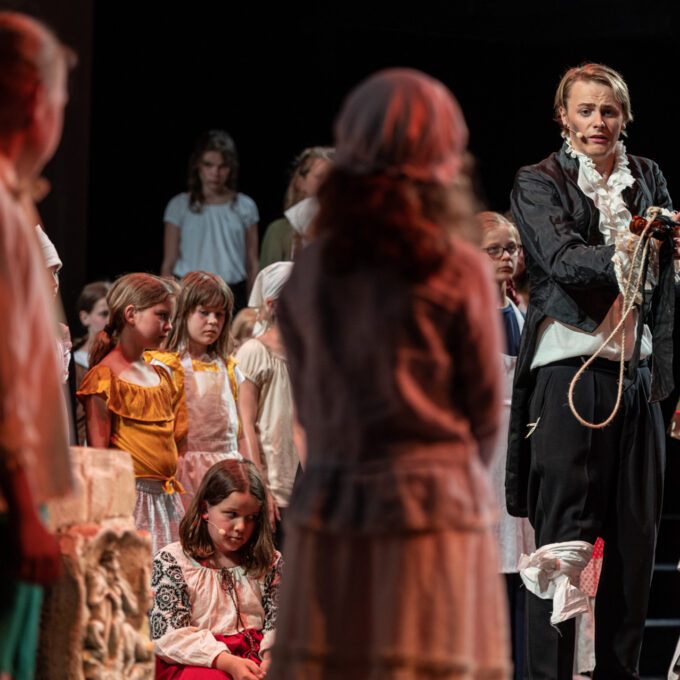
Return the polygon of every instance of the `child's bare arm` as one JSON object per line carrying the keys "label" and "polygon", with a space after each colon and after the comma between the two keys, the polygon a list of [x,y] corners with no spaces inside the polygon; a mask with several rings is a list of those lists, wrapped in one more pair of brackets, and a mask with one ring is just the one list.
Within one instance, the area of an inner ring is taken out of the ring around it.
{"label": "child's bare arm", "polygon": [[255,426],[256,424],[259,399],[259,387],[253,382],[247,379],[241,383],[239,390],[239,401],[238,406],[240,414],[245,447],[246,457],[253,461],[262,473],[262,464],[258,440]]}
{"label": "child's bare arm", "polygon": [[111,426],[111,416],[104,399],[98,396],[95,395],[88,397],[85,407],[86,415],[87,439],[88,445],[94,448],[109,448],[110,444]]}

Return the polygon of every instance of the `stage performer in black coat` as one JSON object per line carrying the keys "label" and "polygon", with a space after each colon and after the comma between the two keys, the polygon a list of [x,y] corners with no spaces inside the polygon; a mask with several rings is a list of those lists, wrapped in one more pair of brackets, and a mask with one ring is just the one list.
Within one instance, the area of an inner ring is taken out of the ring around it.
{"label": "stage performer in black coat", "polygon": [[592,428],[578,421],[567,400],[570,383],[581,366],[599,350],[624,316],[626,281],[632,276],[632,292],[642,265],[633,258],[640,237],[629,231],[630,219],[655,205],[672,218],[671,203],[664,178],[656,162],[627,154],[620,137],[632,118],[628,89],[621,75],[601,64],[586,64],[568,71],[557,88],[554,111],[565,141],[561,149],[536,165],[519,169],[511,196],[513,217],[520,232],[531,286],[528,311],[518,359],[513,398],[506,483],[507,507],[513,515],[528,516],[535,530],[537,551],[519,563],[527,590],[527,679],[572,679],[575,618],[587,611],[588,601],[578,588],[580,572],[588,561],[598,535],[605,540],[604,562],[595,604],[595,679],[638,678],[638,668],[662,497],[664,461],[664,427],[658,402],[672,391],[672,335],[674,303],[673,235],[650,240],[648,267],[631,312],[574,387],[574,407],[584,420],[594,425],[607,421],[616,405],[621,352],[626,362],[620,405],[608,426]]}

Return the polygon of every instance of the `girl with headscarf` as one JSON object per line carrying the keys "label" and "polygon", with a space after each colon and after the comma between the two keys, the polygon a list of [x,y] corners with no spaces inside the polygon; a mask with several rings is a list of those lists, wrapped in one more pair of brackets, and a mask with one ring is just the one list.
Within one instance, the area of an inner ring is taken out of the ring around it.
{"label": "girl with headscarf", "polygon": [[277,299],[294,266],[291,262],[277,262],[263,269],[256,278],[250,300],[250,306],[258,310],[258,323],[253,337],[240,346],[236,354],[236,360],[245,379],[240,385],[239,400],[246,454],[258,466],[268,490],[270,520],[275,533],[275,546],[280,549],[282,542],[281,517],[288,505],[300,461],[294,405],[286,356],[277,325]]}
{"label": "girl with headscarf", "polygon": [[302,202],[307,203],[314,197],[327,175],[332,163],[334,150],[330,147],[315,146],[304,149],[294,160],[287,189],[284,198],[284,216],[270,223],[265,232],[260,254],[260,270],[277,261],[292,261],[297,251],[305,245],[305,232],[298,221],[289,212]]}
{"label": "girl with headscarf", "polygon": [[506,611],[493,532],[496,511],[487,471],[498,429],[501,392],[496,294],[478,249],[452,233],[469,229],[470,204],[459,176],[468,133],[457,101],[441,83],[417,71],[396,68],[369,77],[347,97],[335,125],[336,165],[318,194],[320,210],[315,223],[317,238],[301,253],[277,306],[277,316],[286,349],[300,422],[307,435],[306,473],[289,506],[286,529],[287,568],[271,675],[278,680],[292,678],[496,679],[509,677]]}

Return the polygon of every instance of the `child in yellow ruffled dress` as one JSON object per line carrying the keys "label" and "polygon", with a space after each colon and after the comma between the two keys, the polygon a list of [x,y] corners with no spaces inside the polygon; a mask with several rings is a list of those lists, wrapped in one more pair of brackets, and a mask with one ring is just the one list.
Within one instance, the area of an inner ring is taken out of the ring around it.
{"label": "child in yellow ruffled dress", "polygon": [[90,356],[91,369],[84,378],[77,394],[85,406],[88,444],[94,447],[123,449],[131,454],[136,480],[135,526],[151,534],[154,552],[179,539],[179,523],[185,512],[179,496],[185,491],[176,478],[178,457],[175,436],[180,436],[175,427],[175,411],[181,394],[171,374],[160,367],[147,364],[143,359],[144,350],[160,347],[171,330],[176,284],[152,275],[133,273],[119,278],[106,294],[111,320],[96,337]]}
{"label": "child in yellow ruffled dress", "polygon": [[166,351],[146,352],[145,359],[153,365],[158,365],[168,370],[183,394],[176,411],[176,428],[179,456],[177,477],[186,492],[181,498],[187,509],[198,488],[205,473],[217,462],[229,458],[241,459],[239,448],[240,427],[237,407],[239,385],[244,379],[231,354],[233,342],[229,331],[233,309],[233,295],[226,283],[217,275],[202,271],[187,273],[182,281],[172,330],[166,344]]}

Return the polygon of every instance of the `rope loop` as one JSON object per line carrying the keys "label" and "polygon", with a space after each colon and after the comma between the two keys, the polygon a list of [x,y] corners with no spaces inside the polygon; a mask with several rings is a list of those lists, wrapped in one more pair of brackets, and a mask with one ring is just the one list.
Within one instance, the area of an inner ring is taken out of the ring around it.
{"label": "rope loop", "polygon": [[[650,241],[653,234],[649,231],[653,221],[662,210],[657,207],[650,207],[647,211],[645,216],[647,221],[634,250],[631,267],[631,273],[628,277],[623,295],[623,313],[617,325],[593,355],[588,358],[574,376],[570,384],[568,394],[568,401],[572,413],[580,424],[591,429],[602,429],[611,423],[619,410],[622,396],[625,365],[625,329],[624,324],[635,305],[635,300],[642,284],[642,280],[644,269],[642,265],[648,255]],[[621,341],[620,360],[617,395],[615,405],[609,417],[599,423],[592,423],[584,419],[577,411],[573,397],[576,384],[590,365],[599,355],[615,336],[621,329]],[[638,259],[640,247],[644,243],[642,254],[639,260],[640,266],[634,289],[631,294],[632,271]]]}

